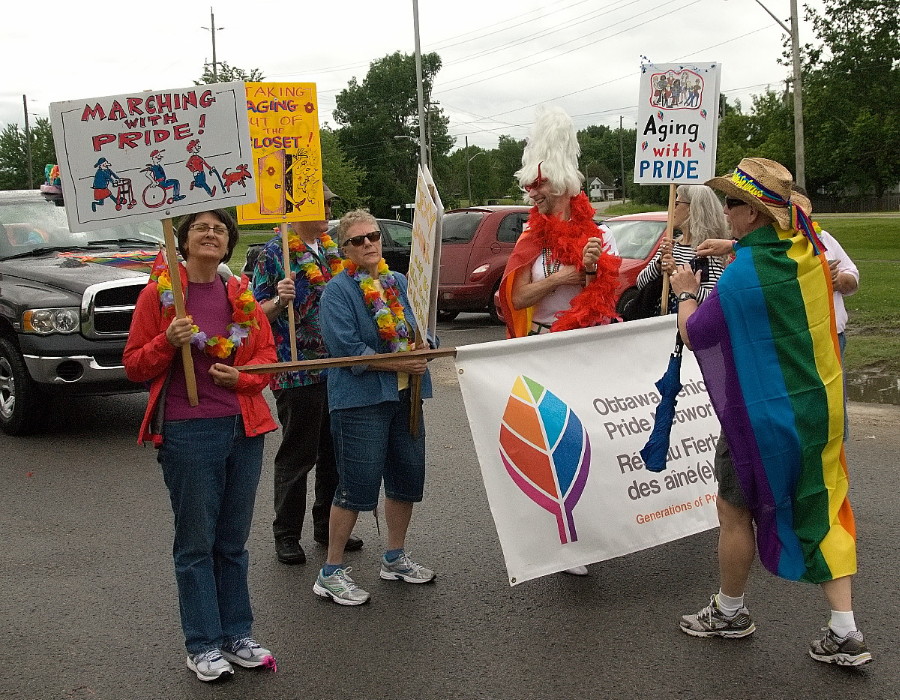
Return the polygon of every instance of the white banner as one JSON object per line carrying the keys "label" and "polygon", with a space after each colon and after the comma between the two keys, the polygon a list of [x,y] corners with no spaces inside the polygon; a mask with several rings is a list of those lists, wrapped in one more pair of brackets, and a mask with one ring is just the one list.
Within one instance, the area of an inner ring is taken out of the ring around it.
{"label": "white banner", "polygon": [[440,226],[443,213],[443,206],[431,175],[427,167],[420,166],[418,170],[410,261],[408,273],[408,297],[413,310],[417,327],[423,331],[427,330],[434,337],[436,329],[436,304],[440,258],[441,232]]}
{"label": "white banner", "polygon": [[252,177],[247,169],[252,160],[248,127],[246,94],[243,81],[52,103],[49,108],[69,227],[74,232],[88,231],[110,225],[110,220],[129,218],[135,220],[161,219],[256,201],[256,188],[244,182]]}
{"label": "white banner", "polygon": [[660,396],[655,384],[665,372],[675,340],[675,316],[461,347],[457,349],[458,376],[490,506],[504,555],[511,585],[568,568],[620,556],[716,527],[714,452],[720,430],[697,365],[691,352],[685,350],[680,380],[684,386],[677,401],[666,470],[658,474],[645,471],[639,453],[651,433]]}
{"label": "white banner", "polygon": [[701,184],[715,176],[716,153],[721,65],[717,63],[643,65],[639,88],[636,148],[634,182],[641,184]]}

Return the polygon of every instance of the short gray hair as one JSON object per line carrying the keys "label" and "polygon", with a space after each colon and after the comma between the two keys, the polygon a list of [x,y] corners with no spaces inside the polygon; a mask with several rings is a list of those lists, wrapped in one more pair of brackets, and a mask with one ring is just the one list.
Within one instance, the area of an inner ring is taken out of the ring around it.
{"label": "short gray hair", "polygon": [[345,242],[347,232],[352,227],[361,223],[370,223],[377,229],[379,228],[376,219],[368,211],[361,209],[357,209],[347,212],[340,220],[338,226],[338,233],[339,243],[342,244]]}

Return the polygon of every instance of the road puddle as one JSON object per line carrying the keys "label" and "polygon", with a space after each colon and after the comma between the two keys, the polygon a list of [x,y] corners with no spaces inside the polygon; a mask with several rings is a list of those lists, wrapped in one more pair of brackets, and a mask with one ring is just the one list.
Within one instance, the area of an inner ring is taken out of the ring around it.
{"label": "road puddle", "polygon": [[860,402],[890,404],[900,405],[900,378],[887,375],[879,371],[864,371],[851,372],[847,374],[847,392],[849,400]]}

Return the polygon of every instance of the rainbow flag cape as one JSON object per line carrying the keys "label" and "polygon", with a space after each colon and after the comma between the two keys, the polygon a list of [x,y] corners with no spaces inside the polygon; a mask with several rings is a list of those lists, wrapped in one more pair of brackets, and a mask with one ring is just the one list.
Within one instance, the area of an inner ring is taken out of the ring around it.
{"label": "rainbow flag cape", "polygon": [[141,250],[139,251],[117,252],[105,253],[101,255],[89,255],[72,252],[58,252],[59,257],[74,259],[83,263],[91,263],[121,268],[146,273],[150,272],[157,254],[157,250],[147,251]]}
{"label": "rainbow flag cape", "polygon": [[728,444],[743,493],[756,523],[759,558],[769,571],[787,579],[818,583],[856,573],[855,524],[847,494],[849,485],[843,442],[843,380],[833,311],[832,290],[826,260],[799,231],[784,232],[768,225],[745,236],[736,247],[736,258],[721,276],[715,291],[687,321],[687,332]]}

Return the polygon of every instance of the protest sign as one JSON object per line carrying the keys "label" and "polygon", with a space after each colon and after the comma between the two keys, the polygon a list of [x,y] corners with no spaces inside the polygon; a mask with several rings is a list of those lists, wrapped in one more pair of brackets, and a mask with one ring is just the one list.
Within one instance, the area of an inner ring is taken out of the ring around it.
{"label": "protest sign", "polygon": [[701,184],[715,176],[715,164],[719,103],[720,63],[716,63],[686,64],[644,64],[640,78],[634,182],[640,184]]}
{"label": "protest sign", "polygon": [[141,92],[53,103],[49,107],[69,226],[74,233],[106,227],[112,219],[160,219],[254,201],[255,188],[235,187],[251,159],[243,82],[233,82],[168,90]]}
{"label": "protest sign", "polygon": [[246,103],[253,157],[250,169],[258,195],[254,203],[247,204],[238,208],[239,223],[265,223],[274,224],[293,221],[314,221],[324,219],[321,148],[320,144],[316,87],[314,83],[291,83],[247,82],[246,87]]}
{"label": "protest sign", "polygon": [[443,213],[443,206],[433,180],[427,166],[420,166],[418,172],[408,277],[408,296],[418,328],[434,335],[436,331],[436,305],[440,264],[440,226]]}
{"label": "protest sign", "polygon": [[661,398],[654,384],[666,367],[676,328],[673,316],[631,322],[457,348],[456,368],[491,510],[505,558],[511,585],[561,570],[623,555],[716,527],[716,484],[713,472],[714,451],[720,430],[693,354],[685,353],[681,376],[684,387],[678,397],[665,472],[649,473],[639,454],[653,429],[655,409]]}

